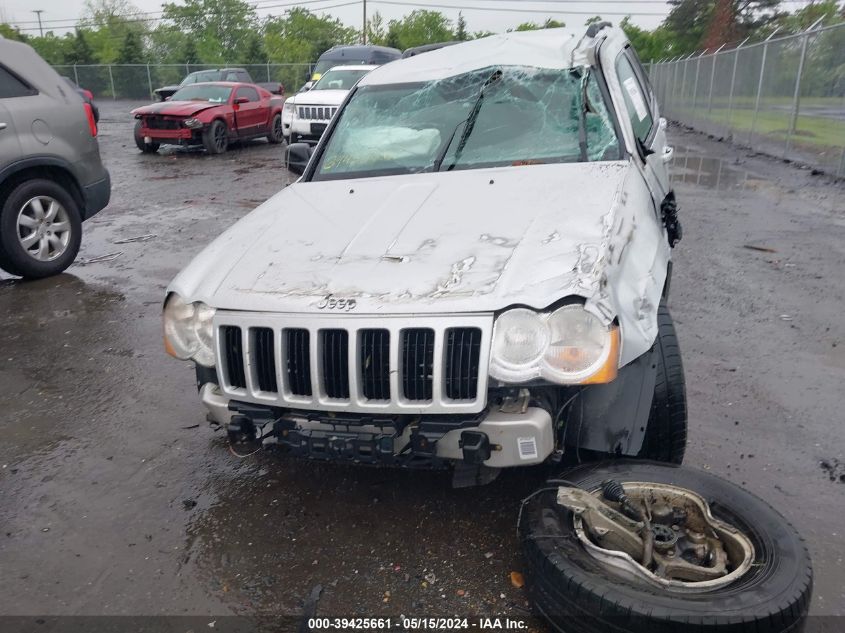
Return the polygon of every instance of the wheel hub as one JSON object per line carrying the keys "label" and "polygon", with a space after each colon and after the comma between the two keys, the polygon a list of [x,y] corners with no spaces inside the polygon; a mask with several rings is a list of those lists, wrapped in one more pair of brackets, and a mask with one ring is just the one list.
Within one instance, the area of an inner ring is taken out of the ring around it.
{"label": "wheel hub", "polygon": [[754,545],[740,530],[714,517],[707,502],[697,493],[671,485],[639,482],[626,482],[624,488],[616,482],[608,482],[603,488],[592,492],[572,487],[559,487],[557,501],[573,512],[575,533],[589,554],[607,566],[635,581],[675,592],[692,593],[712,590],[732,583],[748,571],[754,559]]}
{"label": "wheel hub", "polygon": [[66,210],[60,202],[50,196],[42,195],[27,200],[21,207],[17,216],[17,236],[20,244],[26,253],[33,258],[40,261],[51,261],[61,256],[66,250],[70,240],[71,230],[70,219]]}

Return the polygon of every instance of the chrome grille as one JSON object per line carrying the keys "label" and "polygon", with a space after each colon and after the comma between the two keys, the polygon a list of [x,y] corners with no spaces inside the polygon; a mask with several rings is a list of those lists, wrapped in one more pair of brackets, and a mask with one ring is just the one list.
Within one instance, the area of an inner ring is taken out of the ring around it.
{"label": "chrome grille", "polygon": [[458,315],[425,317],[381,316],[269,315],[265,314],[218,311],[215,317],[215,352],[221,372],[221,391],[232,399],[301,409],[395,413],[476,413],[486,405],[487,371],[493,315]]}
{"label": "chrome grille", "polygon": [[297,116],[302,119],[308,120],[329,121],[337,111],[339,107],[329,106],[297,106]]}

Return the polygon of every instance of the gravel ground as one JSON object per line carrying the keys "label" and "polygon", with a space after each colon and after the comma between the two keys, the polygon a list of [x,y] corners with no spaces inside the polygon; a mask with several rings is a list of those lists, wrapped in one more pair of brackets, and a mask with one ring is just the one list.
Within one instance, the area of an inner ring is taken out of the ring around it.
{"label": "gravel ground", "polygon": [[[324,588],[315,610],[322,615],[447,615],[476,613],[526,618],[534,630],[543,626],[528,615],[525,593],[510,582],[511,572],[523,569],[514,530],[518,501],[539,484],[544,473],[535,469],[507,473],[485,488],[454,491],[445,475],[303,463],[262,454],[240,459],[228,452],[224,437],[209,430],[195,392],[193,369],[163,354],[159,313],[165,285],[206,243],[288,182],[280,148],[259,141],[217,157],[182,150],[142,156],[134,147],[129,103],[102,103],[100,147],[113,179],[112,204],[85,225],[82,252],[65,275],[24,284],[0,273],[0,525],[0,615],[154,615],[299,614],[315,584]],[[690,417],[688,464],[720,474],[752,490],[783,512],[808,540],[815,566],[814,615],[845,615],[845,525],[845,452],[842,387],[845,382],[845,320],[842,316],[845,257],[845,187],[802,170],[676,129],[670,135],[676,149],[673,171],[686,235],[677,250],[671,300],[686,364]]]}

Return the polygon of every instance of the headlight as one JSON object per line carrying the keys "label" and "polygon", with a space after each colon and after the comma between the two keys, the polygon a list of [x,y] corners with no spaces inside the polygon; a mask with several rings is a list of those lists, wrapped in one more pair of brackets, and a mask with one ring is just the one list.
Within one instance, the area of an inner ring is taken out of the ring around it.
{"label": "headlight", "polygon": [[502,314],[495,322],[491,355],[491,365],[490,372],[494,377],[506,382],[523,382],[539,376],[539,361],[548,346],[549,340],[549,329],[539,314],[527,309],[513,309]]}
{"label": "headlight", "polygon": [[189,118],[183,122],[184,126],[190,129],[194,129],[202,127],[203,123],[197,119],[193,118]]}
{"label": "headlight", "polygon": [[193,359],[199,364],[209,367],[214,367],[213,334],[212,320],[215,310],[203,303],[197,302],[189,304],[176,294],[172,294],[168,299],[165,305],[163,315],[165,346],[167,352],[178,359],[185,360]]}
{"label": "headlight", "polygon": [[295,114],[295,104],[290,101],[286,101],[283,105],[282,116],[283,120],[289,120],[294,118]]}
{"label": "headlight", "polygon": [[540,313],[520,308],[505,312],[495,321],[491,351],[490,376],[506,383],[520,383],[536,378],[543,378],[559,384],[607,383],[616,377],[619,353],[619,335],[617,327],[604,325],[599,319],[578,304],[571,304],[549,313]]}

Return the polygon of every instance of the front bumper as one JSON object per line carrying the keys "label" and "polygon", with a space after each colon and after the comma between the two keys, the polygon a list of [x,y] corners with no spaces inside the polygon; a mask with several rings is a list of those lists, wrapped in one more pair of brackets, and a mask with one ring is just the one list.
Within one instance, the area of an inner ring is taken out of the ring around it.
{"label": "front bumper", "polygon": [[412,467],[438,468],[461,461],[496,468],[532,465],[544,462],[555,448],[554,433],[550,413],[541,407],[527,407],[523,409],[488,409],[474,416],[423,416],[411,423],[398,423],[398,418],[372,417],[353,422],[330,413],[288,409],[280,409],[230,401],[220,391],[216,384],[206,383],[200,387],[200,396],[209,413],[209,419],[225,427],[263,436],[265,444],[280,446],[296,456],[314,459]]}
{"label": "front bumper", "polygon": [[191,129],[187,128],[169,129],[149,128],[143,125],[139,131],[139,135],[145,138],[149,138],[153,142],[163,144],[184,144],[197,143],[201,142],[201,136],[202,129]]}

